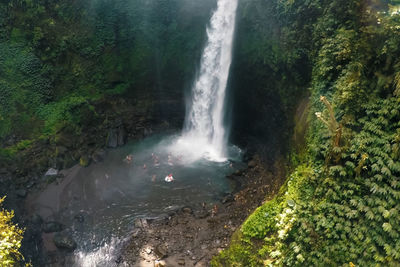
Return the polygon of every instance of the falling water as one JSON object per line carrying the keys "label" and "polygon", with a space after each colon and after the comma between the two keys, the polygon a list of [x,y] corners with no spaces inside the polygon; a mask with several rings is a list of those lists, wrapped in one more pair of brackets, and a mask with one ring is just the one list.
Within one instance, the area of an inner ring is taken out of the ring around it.
{"label": "falling water", "polygon": [[[227,162],[221,163],[216,161],[226,161],[227,156],[240,162],[240,148],[227,146],[227,135],[224,125],[224,108],[227,83],[232,56],[232,46],[238,0],[218,0],[218,6],[213,14],[207,30],[208,39],[202,55],[199,74],[193,88],[182,137],[177,140],[175,136],[156,145],[152,145],[143,140],[137,150],[124,151],[122,155],[117,154],[114,162],[110,157],[102,163],[91,166],[72,176],[73,181],[64,189],[66,198],[62,202],[70,208],[63,209],[67,213],[64,218],[70,218],[71,214],[85,210],[96,211],[83,221],[82,230],[78,227],[75,231],[74,236],[84,236],[85,226],[94,228],[86,234],[102,237],[104,242],[96,248],[86,247],[85,243],[79,242],[81,247],[74,253],[72,266],[112,266],[122,244],[119,238],[107,239],[103,232],[103,228],[113,232],[118,232],[131,225],[131,219],[139,215],[163,214],[163,208],[181,203],[187,204],[204,202],[229,189],[225,177],[226,173],[234,171]],[[164,183],[165,174],[173,172],[177,182],[172,186]],[[104,220],[105,224],[95,228],[90,221],[91,217],[97,224],[99,216],[116,218]],[[133,164],[126,164],[121,160],[129,153],[135,154]],[[160,164],[155,166],[150,157],[154,153],[160,157]],[[72,207],[78,210],[73,212]],[[69,223],[75,225],[75,221]],[[118,227],[114,226],[118,221]],[[201,159],[205,157],[210,160]],[[86,179],[81,179],[81,175]]]}
{"label": "falling water", "polygon": [[191,101],[185,123],[185,128],[181,142],[184,143],[199,154],[205,155],[214,160],[222,160],[225,158],[227,141],[227,134],[224,125],[224,107],[227,83],[232,56],[232,49],[236,12],[238,0],[219,0],[217,8],[212,17],[207,32],[208,40],[202,55],[199,75],[192,89],[192,94]]}

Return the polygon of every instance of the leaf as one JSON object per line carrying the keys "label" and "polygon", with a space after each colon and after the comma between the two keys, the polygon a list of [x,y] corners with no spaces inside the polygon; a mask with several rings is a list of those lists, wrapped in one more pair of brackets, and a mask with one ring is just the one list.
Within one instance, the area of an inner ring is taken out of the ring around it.
{"label": "leaf", "polygon": [[390,223],[383,223],[382,227],[385,232],[389,232],[392,231],[392,227]]}

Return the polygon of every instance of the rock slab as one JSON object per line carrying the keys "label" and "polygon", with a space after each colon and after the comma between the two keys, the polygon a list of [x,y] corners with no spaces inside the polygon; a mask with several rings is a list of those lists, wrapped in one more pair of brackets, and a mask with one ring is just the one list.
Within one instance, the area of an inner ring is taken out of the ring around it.
{"label": "rock slab", "polygon": [[65,250],[72,252],[73,251],[76,249],[77,245],[75,241],[69,234],[65,233],[56,233],[54,236],[53,241],[57,248]]}

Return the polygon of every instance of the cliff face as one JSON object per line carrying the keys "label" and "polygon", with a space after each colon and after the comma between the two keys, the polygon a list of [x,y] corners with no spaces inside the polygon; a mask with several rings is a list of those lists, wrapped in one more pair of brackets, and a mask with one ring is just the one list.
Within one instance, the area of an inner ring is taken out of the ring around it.
{"label": "cliff face", "polygon": [[[136,135],[136,128],[141,128],[143,123],[136,124],[138,120],[130,117],[140,117],[140,121],[146,121],[147,128],[153,125],[162,125],[168,128],[180,129],[185,115],[185,97],[194,81],[206,35],[205,29],[212,11],[216,4],[216,0],[199,1],[168,0],[164,1],[120,0],[116,1],[90,1],[65,3],[61,1],[15,1],[0,4],[0,24],[4,26],[0,33],[0,138],[1,142],[0,155],[7,164],[16,163],[16,152],[32,149],[47,157],[55,153],[57,147],[68,147],[58,136],[64,135],[84,147],[96,140],[92,146],[96,148],[104,146],[109,131],[121,124],[132,135]],[[232,122],[232,142],[260,153],[271,159],[287,150],[287,142],[291,127],[292,105],[301,93],[307,78],[307,60],[303,54],[296,57],[287,51],[279,33],[281,29],[271,4],[265,3],[262,9],[257,9],[248,1],[240,1],[237,24],[236,43],[229,85],[228,113]],[[82,151],[71,157],[76,160],[94,151]],[[48,143],[52,153],[45,152]],[[287,64],[288,55],[292,63]]]}
{"label": "cliff face", "polygon": [[255,1],[241,0],[239,7],[237,25],[235,53],[231,74],[231,84],[232,95],[230,99],[233,113],[232,139],[244,147],[248,147],[252,151],[256,151],[266,159],[273,160],[276,156],[286,154],[289,148],[289,141],[293,126],[293,115],[299,99],[307,95],[307,87],[310,80],[311,70],[307,51],[310,46],[305,40],[298,40],[297,46],[293,45],[293,37],[287,32],[287,28],[281,19],[281,15],[274,1]]}
{"label": "cliff face", "polygon": [[[0,6],[0,13],[2,28],[0,41],[1,57],[0,69],[3,74],[0,81],[1,101],[1,116],[0,139],[5,140],[14,135],[16,140],[34,139],[43,134],[52,134],[60,128],[59,122],[68,121],[76,124],[79,120],[72,110],[77,106],[113,96],[133,100],[148,111],[163,120],[170,120],[177,124],[182,120],[184,91],[189,87],[193,79],[205,38],[205,27],[216,1],[204,1],[200,4],[192,1],[93,1],[65,3],[61,1],[14,1]],[[23,129],[26,124],[31,125],[30,130]]]}
{"label": "cliff face", "polygon": [[[91,151],[76,151],[78,147],[101,147],[105,145],[109,131],[122,126],[128,135],[139,137],[153,127],[181,128],[185,112],[184,102],[185,92],[190,89],[205,40],[205,28],[216,2],[212,0],[199,2],[178,0],[164,1],[90,1],[65,3],[61,1],[12,1],[0,4],[0,74],[0,154],[2,164],[8,166],[18,163],[18,153],[27,154],[38,153],[45,158],[52,157],[58,147],[75,150],[72,162]],[[49,163],[39,162],[44,166]]]}
{"label": "cliff face", "polygon": [[[398,27],[400,18],[396,1],[339,1],[269,1],[269,5],[261,1],[248,2],[248,7],[259,10],[266,5],[275,10],[275,20],[279,27],[277,52],[281,48],[288,49],[264,60],[270,65],[281,54],[285,55],[282,68],[296,66],[294,74],[301,73],[302,60],[292,66],[293,60],[305,58],[303,79],[309,78],[307,85],[310,97],[306,140],[299,140],[297,133],[304,131],[304,115],[296,114],[295,140],[305,147],[290,146],[297,151],[291,154],[292,171],[278,194],[255,210],[236,233],[229,248],[213,259],[214,266],[369,266],[374,265],[397,266],[400,261],[398,236],[400,232],[393,227],[398,219],[399,195],[398,177],[400,172],[399,157],[399,77],[400,66],[398,58],[400,41]],[[286,81],[287,72],[271,82],[279,85],[272,94],[283,96],[286,89],[291,88]],[[256,29],[262,17],[252,14]],[[263,41],[267,55],[271,51],[268,41]],[[285,107],[287,98],[280,97],[281,108]]]}

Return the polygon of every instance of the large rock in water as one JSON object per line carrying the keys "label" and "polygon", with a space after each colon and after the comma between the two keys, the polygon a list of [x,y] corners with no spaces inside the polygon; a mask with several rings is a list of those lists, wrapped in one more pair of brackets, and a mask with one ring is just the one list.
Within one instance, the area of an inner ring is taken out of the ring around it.
{"label": "large rock in water", "polygon": [[73,251],[76,249],[77,245],[74,239],[69,234],[65,233],[56,233],[54,236],[53,241],[57,248],[62,249],[69,251]]}
{"label": "large rock in water", "polygon": [[121,146],[125,144],[126,138],[127,135],[125,130],[124,127],[119,127],[117,132],[118,134],[118,146]]}
{"label": "large rock in water", "polygon": [[43,232],[48,233],[54,232],[58,232],[62,231],[64,227],[63,226],[62,224],[54,221],[50,221],[43,224],[42,228]]}
{"label": "large rock in water", "polygon": [[118,145],[118,134],[116,129],[110,129],[108,133],[107,140],[107,146],[112,148],[116,148]]}
{"label": "large rock in water", "polygon": [[107,138],[107,146],[113,148],[124,145],[126,140],[126,136],[127,136],[126,132],[123,126],[119,126],[118,128],[112,129],[109,130]]}
{"label": "large rock in water", "polygon": [[50,168],[45,174],[45,176],[57,176],[58,174],[58,170],[54,169],[55,168]]}

